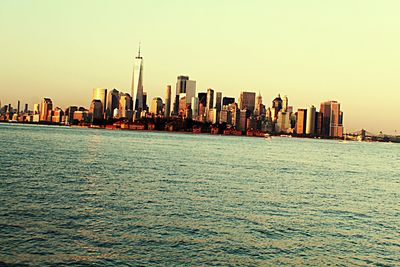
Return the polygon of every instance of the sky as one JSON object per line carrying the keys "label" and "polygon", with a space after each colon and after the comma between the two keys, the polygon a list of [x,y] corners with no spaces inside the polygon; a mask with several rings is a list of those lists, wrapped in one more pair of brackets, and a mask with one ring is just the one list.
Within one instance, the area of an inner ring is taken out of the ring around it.
{"label": "sky", "polygon": [[261,0],[138,0],[0,0],[0,100],[2,105],[11,103],[15,106],[18,99],[27,104],[39,103],[43,97],[50,97],[55,105],[64,108],[70,105],[89,106],[93,87],[99,87],[130,92],[133,64],[140,41],[144,60],[144,89],[148,94],[148,99],[158,96],[165,97],[165,88],[168,83],[175,87],[177,75],[187,75],[197,82],[197,92],[212,88],[224,95],[238,97],[241,91],[253,91],[261,93],[265,105],[270,106],[273,99],[279,94],[288,96],[290,105],[296,110],[313,104],[319,108],[320,102],[328,100],[338,100],[344,113],[344,131],[351,132],[364,128],[371,132],[400,133],[400,121],[398,113],[400,95],[400,0],[339,0],[331,1],[309,0],[281,0],[277,1]]}

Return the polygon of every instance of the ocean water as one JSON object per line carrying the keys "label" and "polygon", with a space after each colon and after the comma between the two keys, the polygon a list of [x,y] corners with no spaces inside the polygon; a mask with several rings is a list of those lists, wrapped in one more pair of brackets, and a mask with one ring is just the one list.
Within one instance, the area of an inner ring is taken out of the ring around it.
{"label": "ocean water", "polygon": [[258,138],[184,134],[159,132],[119,131],[59,127],[0,124],[0,265],[55,266],[114,266],[229,265],[252,266],[279,265],[338,265],[391,266],[400,265],[400,144],[345,142],[327,140],[287,138],[274,138],[270,141]]}

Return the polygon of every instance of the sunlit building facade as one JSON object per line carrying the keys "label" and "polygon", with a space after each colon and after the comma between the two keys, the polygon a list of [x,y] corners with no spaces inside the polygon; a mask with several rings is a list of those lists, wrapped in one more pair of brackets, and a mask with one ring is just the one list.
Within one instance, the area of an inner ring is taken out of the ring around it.
{"label": "sunlit building facade", "polygon": [[41,103],[40,108],[40,121],[49,121],[49,111],[51,115],[52,107],[53,107],[52,100],[49,98],[44,98]]}

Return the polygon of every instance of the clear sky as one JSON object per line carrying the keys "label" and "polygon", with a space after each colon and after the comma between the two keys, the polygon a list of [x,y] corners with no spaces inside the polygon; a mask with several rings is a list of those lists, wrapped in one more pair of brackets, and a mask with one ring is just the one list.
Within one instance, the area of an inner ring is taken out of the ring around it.
{"label": "clear sky", "polygon": [[352,131],[363,127],[372,132],[400,133],[400,122],[398,111],[400,96],[400,1],[376,0],[301,0],[258,1],[252,0],[181,0],[102,1],[98,0],[0,0],[0,99],[3,105],[10,102],[15,106],[18,98],[23,103],[39,103],[42,97],[51,97],[54,105],[64,108],[69,105],[89,106],[93,87],[116,88],[122,91],[130,92],[133,59],[136,55],[139,41],[141,41],[144,60],[144,88],[150,98],[157,96],[164,98],[165,86],[171,83],[174,89],[177,75],[188,75],[197,82],[197,91],[203,91],[210,87],[228,96],[238,97],[240,91],[260,91],[268,107],[276,94],[288,95],[290,105],[297,109],[313,104],[319,107],[320,102],[326,100],[338,100],[344,112],[345,130]]}

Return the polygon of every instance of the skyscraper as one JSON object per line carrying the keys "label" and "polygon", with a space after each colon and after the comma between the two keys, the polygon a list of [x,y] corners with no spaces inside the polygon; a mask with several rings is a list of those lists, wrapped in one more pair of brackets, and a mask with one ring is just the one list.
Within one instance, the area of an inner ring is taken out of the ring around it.
{"label": "skyscraper", "polygon": [[273,100],[272,105],[272,109],[274,110],[271,110],[272,118],[273,120],[277,120],[278,114],[279,112],[282,108],[282,100],[280,96],[280,94],[278,94],[278,96]]}
{"label": "skyscraper", "polygon": [[203,121],[204,118],[206,113],[207,94],[208,93],[203,92],[199,92],[201,93],[198,93],[199,105],[199,118],[197,118],[201,121]]}
{"label": "skyscraper", "polygon": [[322,113],[322,120],[321,135],[327,137],[342,137],[343,135],[343,127],[342,123],[343,119],[343,114],[340,110],[340,104],[336,101],[325,101],[327,102],[322,102],[320,106],[320,113]]}
{"label": "skyscraper", "polygon": [[222,106],[222,92],[216,92],[216,100],[215,107],[219,113],[220,110],[221,112]]}
{"label": "skyscraper", "polygon": [[102,109],[103,115],[106,111],[106,107],[107,93],[107,89],[103,88],[94,88],[93,91],[92,97],[92,101],[95,100],[100,100],[102,105]]}
{"label": "skyscraper", "polygon": [[171,85],[167,85],[166,89],[165,104],[165,111],[164,115],[165,117],[169,117],[171,113]]}
{"label": "skyscraper", "polygon": [[239,102],[239,108],[240,110],[244,110],[244,109],[248,110],[252,113],[254,112],[255,106],[255,101],[256,93],[252,92],[242,92],[240,93]]}
{"label": "skyscraper", "polygon": [[180,96],[178,106],[178,115],[182,117],[185,117],[186,115],[187,110],[188,106],[186,99],[185,93],[184,93],[180,94]]}
{"label": "skyscraper", "polygon": [[176,90],[174,106],[174,114],[177,115],[179,111],[179,103],[181,98],[185,97],[186,100],[186,104],[190,105],[191,103],[191,98],[195,96],[196,90],[196,81],[191,80],[190,81],[188,76],[182,76],[182,75],[177,77]]}
{"label": "skyscraper", "polygon": [[177,77],[176,90],[176,95],[178,95],[182,93],[186,93],[186,82],[190,79],[188,78],[190,77],[181,75]]}
{"label": "skyscraper", "polygon": [[289,107],[288,102],[288,97],[285,95],[282,100],[282,110],[285,112],[287,112]]}
{"label": "skyscraper", "polygon": [[203,92],[199,92],[201,93],[198,93],[199,103],[204,105],[205,108],[207,101],[207,93]]}
{"label": "skyscraper", "polygon": [[107,110],[106,110],[108,119],[109,118],[112,118],[115,109],[118,109],[119,97],[119,92],[117,89],[113,89],[108,93],[107,102]]}
{"label": "skyscraper", "polygon": [[159,97],[154,97],[152,100],[150,107],[150,112],[155,115],[161,114],[162,110],[162,104],[163,106],[162,99]]}
{"label": "skyscraper", "polygon": [[235,98],[231,97],[223,97],[222,102],[222,106],[227,106],[225,105],[233,104],[235,102]]}
{"label": "skyscraper", "polygon": [[278,133],[285,133],[288,131],[291,126],[290,113],[288,112],[284,112],[281,110],[278,112],[277,119],[275,126],[275,131]]}
{"label": "skyscraper", "polygon": [[334,101],[331,103],[331,107],[330,126],[330,136],[333,137],[343,137],[343,125],[342,127],[343,114],[340,110],[340,105],[338,102]]}
{"label": "skyscraper", "polygon": [[297,115],[296,118],[296,132],[298,135],[302,135],[306,133],[307,117],[307,110],[305,109],[298,109]]}
{"label": "skyscraper", "polygon": [[97,99],[93,99],[91,103],[89,111],[92,113],[92,122],[95,122],[103,118],[103,105],[101,101]]}
{"label": "skyscraper", "polygon": [[147,92],[143,92],[142,95],[142,110],[148,110],[147,101]]}
{"label": "skyscraper", "polygon": [[224,123],[231,124],[232,122],[231,115],[231,111],[226,109],[220,111],[219,120],[220,123]]}
{"label": "skyscraper", "polygon": [[198,116],[199,116],[199,98],[197,97],[192,97],[191,104],[192,113],[192,117],[195,118]]}
{"label": "skyscraper", "polygon": [[243,109],[244,110],[240,110],[239,114],[239,118],[238,122],[237,129],[241,131],[245,131],[246,130],[247,120],[247,110]]}
{"label": "skyscraper", "polygon": [[207,121],[214,124],[217,123],[219,123],[219,119],[217,109],[215,108],[211,108],[213,109],[209,109],[208,114]]}
{"label": "skyscraper", "polygon": [[315,135],[316,116],[316,109],[312,104],[307,110],[307,115],[306,130],[306,134],[311,136]]}
{"label": "skyscraper", "polygon": [[233,103],[228,106],[228,110],[230,110],[231,114],[231,122],[232,126],[235,126],[237,130],[239,128],[237,128],[239,124],[240,114],[237,103]]}
{"label": "skyscraper", "polygon": [[257,97],[256,96],[255,107],[255,115],[258,116],[262,114],[262,108],[263,110],[262,101],[262,97],[260,93],[260,91]]}
{"label": "skyscraper", "polygon": [[35,115],[40,114],[40,104],[34,104],[33,115]]}
{"label": "skyscraper", "polygon": [[131,108],[132,99],[130,95],[126,93],[121,93],[119,99],[119,117],[121,118],[125,118],[130,119],[131,114],[132,112]]}
{"label": "skyscraper", "polygon": [[320,106],[320,113],[322,114],[322,118],[321,135],[327,137],[330,135],[330,125],[331,107],[331,101],[325,101],[327,102],[322,102]]}
{"label": "skyscraper", "polygon": [[134,60],[134,65],[132,81],[131,95],[134,107],[133,109],[139,111],[139,112],[143,110],[144,105],[143,104],[143,58],[141,57],[140,50],[140,43],[139,46],[138,55]]}
{"label": "skyscraper", "polygon": [[71,106],[67,108],[65,112],[66,119],[65,120],[65,124],[69,125],[69,124],[73,122],[74,118],[74,114],[78,109],[78,107],[76,106]]}
{"label": "skyscraper", "polygon": [[41,103],[40,108],[40,121],[48,121],[49,111],[52,111],[52,102],[50,98],[44,98]]}
{"label": "skyscraper", "polygon": [[206,110],[209,110],[213,108],[214,98],[214,90],[210,88],[207,91],[206,106]]}
{"label": "skyscraper", "polygon": [[191,80],[187,80],[186,83],[186,98],[187,104],[191,104],[191,99],[196,96],[196,81]]}

